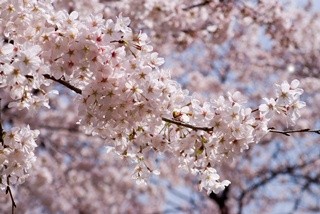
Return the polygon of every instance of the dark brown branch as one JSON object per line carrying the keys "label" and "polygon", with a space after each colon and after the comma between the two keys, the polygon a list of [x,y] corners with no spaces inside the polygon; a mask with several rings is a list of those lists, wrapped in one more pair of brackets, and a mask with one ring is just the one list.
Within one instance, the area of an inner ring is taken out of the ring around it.
{"label": "dark brown branch", "polygon": [[[10,174],[7,178],[7,183],[6,194],[10,193],[9,194],[11,199],[12,205],[12,214],[14,214],[14,209],[16,206],[10,186]],[[4,135],[4,131],[2,125],[2,121],[1,114],[2,110],[1,103],[1,97],[0,100],[0,142],[4,147],[4,138],[3,140]]]}
{"label": "dark brown branch", "polygon": [[2,125],[2,119],[1,115],[2,111],[1,102],[1,97],[0,100],[0,142],[3,146],[4,142],[3,138],[4,134],[4,131]]}
{"label": "dark brown branch", "polygon": [[79,94],[82,94],[82,90],[72,85],[66,81],[60,78],[61,79],[56,79],[56,78],[48,74],[44,74],[43,76],[47,79],[49,79],[59,83],[70,89],[75,92]]}
{"label": "dark brown branch", "polygon": [[[184,126],[182,127],[190,128],[196,131],[200,131],[200,130],[204,131],[209,132],[213,131],[213,127],[201,127],[192,125],[179,121],[162,117],[162,120],[169,123],[175,124],[179,126]],[[284,131],[280,130],[276,130],[273,128],[269,128],[269,132],[286,135],[286,136],[290,136],[290,133],[305,133],[305,132],[309,133],[313,133],[320,134],[320,129],[316,130],[307,129],[291,130],[286,130]]]}
{"label": "dark brown branch", "polygon": [[259,111],[259,109],[257,108],[251,111],[251,113],[253,113]]}
{"label": "dark brown branch", "polygon": [[213,131],[213,127],[200,127],[192,125],[179,121],[175,120],[162,117],[162,120],[166,122],[171,123],[176,125],[185,127],[190,128],[196,131],[202,130],[208,132],[209,132]]}
{"label": "dark brown branch", "polygon": [[220,212],[222,214],[228,214],[229,212],[229,210],[227,204],[228,199],[228,195],[230,188],[230,186],[227,186],[223,191],[222,193],[218,194],[216,194],[212,192],[210,193],[209,198],[214,201],[219,206]]}
{"label": "dark brown branch", "polygon": [[12,205],[12,214],[14,214],[14,208],[16,207],[16,203],[15,203],[14,199],[10,186],[10,180],[9,182],[10,178],[10,174],[7,178],[7,183],[6,194],[10,193],[9,194],[11,199]]}
{"label": "dark brown branch", "polygon": [[11,189],[8,185],[6,191],[6,195],[7,194],[9,193],[12,203],[12,214],[14,214],[14,208],[16,207],[16,203],[15,203]]}
{"label": "dark brown branch", "polygon": [[205,6],[206,5],[210,3],[212,1],[210,0],[204,0],[204,1],[197,4],[192,5],[182,9],[182,10],[187,11],[194,8],[199,7]]}
{"label": "dark brown branch", "polygon": [[[56,78],[48,74],[43,74],[43,76],[47,79],[49,79],[59,83],[70,89],[75,92],[79,94],[82,94],[82,90],[72,85],[68,82],[61,78],[60,79],[56,79]],[[33,79],[33,76],[29,75],[27,75],[24,77],[31,79]]]}
{"label": "dark brown branch", "polygon": [[280,130],[276,130],[273,128],[269,128],[269,131],[273,133],[282,134],[288,136],[290,136],[290,133],[305,133],[303,132],[313,133],[320,134],[320,129],[316,130],[307,129],[291,130],[286,130],[284,131]]}

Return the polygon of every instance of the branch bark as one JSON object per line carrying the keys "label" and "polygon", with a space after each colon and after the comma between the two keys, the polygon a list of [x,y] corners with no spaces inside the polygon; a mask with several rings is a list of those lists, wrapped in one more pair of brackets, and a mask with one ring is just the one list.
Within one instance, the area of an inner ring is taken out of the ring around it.
{"label": "branch bark", "polygon": [[61,79],[56,79],[56,78],[48,74],[44,74],[43,76],[47,79],[49,79],[57,82],[61,84],[75,92],[79,94],[82,94],[82,90],[72,85],[68,82],[60,78]]}
{"label": "branch bark", "polygon": [[210,0],[204,0],[204,1],[197,4],[194,4],[190,6],[183,8],[184,11],[188,11],[189,10],[197,7],[201,7],[206,5],[210,3],[212,1]]}
{"label": "branch bark", "polygon": [[218,194],[216,194],[212,192],[209,196],[210,199],[216,202],[216,203],[219,207],[220,211],[221,214],[229,214],[229,210],[227,204],[226,204],[228,199],[228,195],[230,188],[230,186],[227,186],[222,193]]}
{"label": "branch bark", "polygon": [[273,128],[269,128],[269,131],[273,133],[282,134],[288,136],[290,136],[291,133],[301,133],[306,132],[320,134],[320,129],[315,130],[307,129],[290,130],[286,130],[284,131],[280,130],[276,130]]}

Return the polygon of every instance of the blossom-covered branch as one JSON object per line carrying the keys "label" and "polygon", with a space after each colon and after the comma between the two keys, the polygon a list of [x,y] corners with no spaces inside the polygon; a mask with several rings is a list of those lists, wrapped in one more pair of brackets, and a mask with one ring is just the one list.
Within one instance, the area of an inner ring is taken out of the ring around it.
{"label": "blossom-covered branch", "polygon": [[[164,61],[154,49],[148,35],[131,27],[129,18],[119,14],[116,20],[106,19],[100,14],[84,17],[75,11],[69,13],[63,9],[58,11],[47,1],[33,1],[20,3],[16,0],[1,2],[0,11],[3,35],[10,43],[3,41],[0,45],[1,82],[0,86],[10,101],[9,108],[26,111],[30,116],[35,113],[42,107],[50,108],[50,97],[56,92],[53,88],[55,82],[63,85],[76,93],[73,103],[77,110],[78,123],[85,132],[104,139],[107,146],[112,147],[115,152],[125,158],[130,158],[135,164],[132,175],[139,183],[146,183],[152,174],[159,174],[156,162],[149,153],[161,154],[169,152],[186,172],[198,176],[200,189],[205,189],[208,194],[221,192],[231,181],[221,179],[217,170],[223,165],[232,161],[269,132],[268,124],[276,118],[283,118],[289,125],[294,125],[300,116],[300,110],[306,105],[300,98],[303,92],[297,79],[290,82],[284,81],[274,86],[275,93],[261,94],[264,100],[257,110],[248,109],[248,98],[239,91],[227,92],[222,96],[210,98],[206,101],[182,88],[178,82],[172,79],[170,71],[161,67]],[[13,126],[5,132],[4,142],[1,148],[2,160],[0,167],[1,176],[9,176],[21,184],[35,160],[34,150],[37,145],[35,141],[40,133],[27,126]],[[213,32],[220,31],[225,34],[228,28],[218,29],[212,26],[207,31]],[[210,3],[206,1],[196,6]],[[168,125],[168,123],[174,124],[178,127]]]}
{"label": "blossom-covered branch", "polygon": [[[184,127],[189,128],[196,131],[200,131],[201,130],[207,132],[212,132],[214,129],[214,127],[200,127],[196,126],[180,121],[173,119],[162,117],[162,120],[169,123]],[[284,130],[286,131],[280,130],[276,130],[273,128],[268,128],[269,132],[283,134],[289,136],[290,136],[290,133],[307,132],[315,133],[320,134],[320,130],[303,129],[295,130]],[[79,94],[83,93],[82,92],[82,90],[73,86],[67,82],[61,79],[58,80],[53,77],[47,77],[46,75],[46,78],[48,78],[62,84],[63,85]],[[252,113],[257,111],[260,109],[255,109],[251,111],[253,112]],[[262,105],[263,107],[261,108],[264,108],[264,105]],[[270,107],[271,109],[270,105],[268,108]]]}

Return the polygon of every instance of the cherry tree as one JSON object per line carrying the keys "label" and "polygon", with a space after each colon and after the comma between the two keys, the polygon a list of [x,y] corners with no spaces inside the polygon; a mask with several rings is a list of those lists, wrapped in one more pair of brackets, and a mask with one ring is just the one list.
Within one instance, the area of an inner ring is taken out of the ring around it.
{"label": "cherry tree", "polygon": [[[315,142],[320,131],[314,127],[318,126],[319,89],[318,70],[318,12],[310,0],[297,7],[276,1],[153,1],[84,1],[12,0],[0,2],[1,43],[0,48],[1,109],[0,182],[3,210],[19,210],[33,213],[52,212],[75,213],[79,212],[118,213],[130,211],[144,213],[199,210],[203,212],[216,209],[223,213],[241,213],[247,210],[276,211],[281,208],[267,206],[276,201],[281,205],[290,201],[289,211],[319,212],[319,148]],[[290,190],[287,195],[272,194],[272,184],[278,193],[280,183]],[[174,203],[173,196],[185,202]]]}

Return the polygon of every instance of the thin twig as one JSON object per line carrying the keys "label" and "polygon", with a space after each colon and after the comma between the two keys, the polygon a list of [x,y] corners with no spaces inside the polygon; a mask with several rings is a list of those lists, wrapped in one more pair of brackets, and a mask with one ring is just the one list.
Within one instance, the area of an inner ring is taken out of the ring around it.
{"label": "thin twig", "polygon": [[[55,77],[48,74],[43,74],[43,76],[47,79],[49,79],[59,83],[70,89],[75,92],[79,94],[82,94],[82,90],[72,85],[68,82],[62,79],[63,78],[57,79]],[[33,76],[29,75],[25,75],[26,78],[33,79]]]}
{"label": "thin twig", "polygon": [[316,130],[306,129],[290,130],[286,130],[284,131],[280,130],[276,130],[273,128],[269,128],[269,132],[281,134],[288,136],[290,136],[290,133],[305,133],[303,132],[313,133],[320,134],[320,129]]}
{"label": "thin twig", "polygon": [[[162,120],[169,123],[175,124],[179,126],[184,126],[182,127],[190,128],[196,131],[200,130],[204,131],[209,132],[213,131],[213,127],[201,127],[192,125],[179,121],[162,117]],[[273,128],[269,128],[269,132],[286,135],[286,136],[290,136],[291,133],[313,133],[320,134],[320,129],[316,130],[307,129],[289,130],[276,130]]]}
{"label": "thin twig", "polygon": [[16,203],[15,203],[11,189],[8,185],[6,191],[6,195],[8,193],[8,191],[12,202],[12,214],[14,214],[14,208],[16,207]]}
{"label": "thin twig", "polygon": [[259,109],[257,108],[251,111],[251,113],[253,113],[259,111]]}
{"label": "thin twig", "polygon": [[82,90],[72,85],[66,81],[60,78],[61,79],[56,79],[56,78],[48,74],[44,74],[43,76],[47,79],[49,79],[57,82],[65,86],[70,89],[79,94],[82,94]]}
{"label": "thin twig", "polygon": [[179,121],[175,120],[162,117],[162,120],[169,123],[176,124],[176,125],[185,127],[190,128],[197,131],[200,130],[202,130],[208,132],[213,131],[213,127],[200,127],[189,124]]}
{"label": "thin twig", "polygon": [[[14,209],[16,206],[10,186],[10,176],[11,175],[7,176],[7,183],[6,194],[10,193],[9,194],[12,202],[12,214],[14,214]],[[2,125],[2,121],[1,114],[2,110],[1,105],[1,100],[2,100],[0,97],[0,142],[4,147],[4,141],[3,137],[4,135],[4,131]]]}
{"label": "thin twig", "polygon": [[197,4],[192,5],[182,9],[182,10],[186,11],[197,7],[201,7],[206,5],[210,3],[212,1],[210,0],[206,0]]}
{"label": "thin twig", "polygon": [[1,112],[2,114],[1,101],[2,100],[0,97],[0,142],[3,146],[4,142],[3,138],[4,132],[2,125],[2,121]]}
{"label": "thin twig", "polygon": [[11,190],[10,185],[9,178],[10,180],[10,174],[7,178],[7,183],[6,194],[10,193],[9,194],[11,199],[12,205],[12,214],[14,214],[14,208],[16,207],[16,203],[15,203],[13,195]]}

